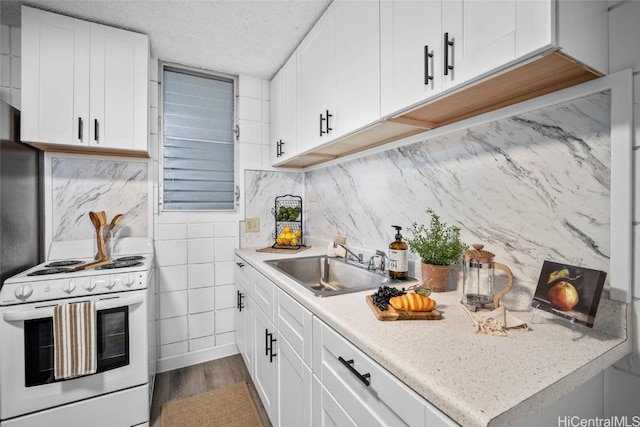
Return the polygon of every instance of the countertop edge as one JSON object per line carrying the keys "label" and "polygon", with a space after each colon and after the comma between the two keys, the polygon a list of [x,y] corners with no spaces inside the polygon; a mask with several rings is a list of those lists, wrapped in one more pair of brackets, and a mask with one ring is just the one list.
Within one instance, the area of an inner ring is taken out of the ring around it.
{"label": "countertop edge", "polygon": [[[288,283],[290,279],[262,262],[267,259],[285,258],[323,255],[322,251],[316,248],[293,255],[285,255],[270,253],[257,255],[254,248],[242,248],[236,250],[236,254],[273,282],[282,290],[350,341],[357,347],[425,399],[441,410],[455,421],[463,425],[494,426],[510,426],[526,415],[538,412],[578,386],[584,383],[632,351],[632,346],[628,337],[614,337],[616,342],[611,348],[540,391],[521,401],[500,414],[469,414],[461,415],[462,406],[443,396],[426,396],[410,381],[405,380],[409,372],[400,365],[389,361],[387,357],[382,357],[371,350],[370,346],[352,333],[342,319],[322,310],[319,304],[314,304],[314,296],[296,285]],[[446,410],[450,409],[459,415],[454,415]],[[628,322],[628,304],[626,308]],[[328,298],[339,298],[338,295]]]}

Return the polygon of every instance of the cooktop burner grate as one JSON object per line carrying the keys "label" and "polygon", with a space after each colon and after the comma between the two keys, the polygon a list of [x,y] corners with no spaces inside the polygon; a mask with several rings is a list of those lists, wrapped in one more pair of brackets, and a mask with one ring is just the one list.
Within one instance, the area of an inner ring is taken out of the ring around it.
{"label": "cooktop burner grate", "polygon": [[145,257],[139,255],[137,256],[133,255],[135,256],[130,256],[120,257],[112,261],[115,263],[116,262],[133,261],[137,261],[145,259]]}
{"label": "cooktop burner grate", "polygon": [[60,261],[56,261],[48,263],[44,265],[45,268],[60,267],[64,267],[77,265],[82,263],[82,261],[78,260],[62,260]]}
{"label": "cooktop burner grate", "polygon": [[69,270],[69,268],[59,267],[55,267],[57,268],[49,268],[38,270],[32,272],[27,274],[27,276],[37,276],[53,274],[63,273]]}
{"label": "cooktop burner grate", "polygon": [[135,267],[143,265],[143,263],[135,260],[126,261],[120,261],[116,260],[116,261],[106,265],[97,268],[98,270],[109,269],[114,269],[131,267]]}

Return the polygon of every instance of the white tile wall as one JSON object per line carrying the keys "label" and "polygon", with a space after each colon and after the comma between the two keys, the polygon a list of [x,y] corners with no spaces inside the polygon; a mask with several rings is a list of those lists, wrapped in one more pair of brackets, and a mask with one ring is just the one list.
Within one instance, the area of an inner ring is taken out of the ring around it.
{"label": "white tile wall", "polygon": [[235,286],[233,285],[224,285],[222,286],[217,286],[215,289],[215,309],[219,310],[227,308],[235,308],[236,299]]}
{"label": "white tile wall", "polygon": [[215,285],[215,263],[211,262],[209,263],[193,264],[188,266],[188,285],[189,289],[213,286]]}
{"label": "white tile wall", "polygon": [[212,311],[210,312],[199,313],[193,314],[189,314],[188,318],[189,320],[189,339],[198,338],[206,336],[213,335],[216,329],[215,323],[216,313]]}
{"label": "white tile wall", "polygon": [[188,239],[188,259],[190,264],[199,263],[203,263],[210,262],[215,260],[214,253],[214,239],[210,238],[203,239]]}
{"label": "white tile wall", "polygon": [[214,245],[215,253],[215,258],[216,262],[229,261],[234,261],[234,254],[235,238],[229,237],[223,237],[215,239]]}
{"label": "white tile wall", "polygon": [[213,347],[216,345],[216,339],[215,335],[212,335],[204,337],[189,340],[189,351],[196,351],[205,349]]}
{"label": "white tile wall", "polygon": [[0,54],[6,55],[10,55],[11,53],[10,27],[6,26],[5,24],[0,27]]}
{"label": "white tile wall", "polygon": [[159,292],[169,292],[187,289],[188,277],[186,265],[178,265],[174,266],[158,267],[158,276]]}
{"label": "white tile wall", "polygon": [[[237,214],[229,220],[210,218],[206,215],[185,213],[177,216],[160,215],[158,205],[159,177],[159,154],[161,150],[161,137],[158,133],[157,118],[159,104],[158,75],[158,60],[151,57],[150,66],[150,151],[154,164],[154,205],[156,252],[158,269],[160,330],[160,358],[178,358],[189,353],[203,351],[234,342],[234,321],[235,299],[233,261],[239,227]],[[258,169],[269,160],[268,142],[269,126],[269,85],[267,81],[240,75],[238,90],[238,124],[241,130],[238,144],[239,186],[243,188],[244,168]]]}
{"label": "white tile wall", "polygon": [[220,310],[215,312],[215,333],[218,334],[234,331],[234,321],[235,311],[234,307],[229,309]]}
{"label": "white tile wall", "polygon": [[21,82],[21,37],[20,29],[2,25],[0,28],[0,99],[20,110],[20,102],[21,98],[20,94]]}
{"label": "white tile wall", "polygon": [[215,274],[215,281],[216,285],[233,284],[234,282],[234,276],[233,261],[225,261],[216,263]]}
{"label": "white tile wall", "polygon": [[220,334],[216,334],[216,345],[220,346],[222,345],[231,344],[235,342],[235,333],[233,331],[229,332]]}
{"label": "white tile wall", "polygon": [[187,264],[187,240],[170,240],[164,241],[160,240],[156,240],[155,244],[156,246],[156,258],[158,266],[178,265]]}
{"label": "white tile wall", "polygon": [[172,318],[160,320],[160,344],[163,345],[182,341],[186,341],[188,337],[187,318],[186,316],[181,316]]}
{"label": "white tile wall", "polygon": [[184,316],[188,314],[188,310],[187,291],[178,291],[174,292],[160,293],[160,319],[166,319],[180,316]]}
{"label": "white tile wall", "polygon": [[198,313],[212,311],[216,308],[214,302],[214,296],[217,295],[217,291],[219,287],[209,287],[190,289],[188,292],[188,303],[189,313]]}

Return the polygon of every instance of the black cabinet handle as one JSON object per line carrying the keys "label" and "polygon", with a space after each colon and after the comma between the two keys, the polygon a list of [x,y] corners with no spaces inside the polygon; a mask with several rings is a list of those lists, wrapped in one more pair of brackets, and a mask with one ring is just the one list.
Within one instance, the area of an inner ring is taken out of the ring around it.
{"label": "black cabinet handle", "polygon": [[280,141],[280,152],[279,156],[285,155],[284,154],[283,147],[285,144],[281,139]]}
{"label": "black cabinet handle", "polygon": [[237,265],[241,268],[245,266],[245,264],[241,262],[236,262]]}
{"label": "black cabinet handle", "polygon": [[243,308],[245,308],[243,301],[245,295],[238,290],[237,293],[237,310],[241,312]]}
{"label": "black cabinet handle", "polygon": [[[453,57],[453,50],[454,42],[449,40],[449,36],[448,32],[444,32],[444,75],[448,75],[449,71],[454,69],[454,66],[449,64],[449,48],[451,48],[452,54],[452,59]],[[453,63],[453,58],[452,61]]]}
{"label": "black cabinet handle", "polygon": [[78,138],[82,143],[83,139],[83,122],[81,117],[78,117]]}
{"label": "black cabinet handle", "polygon": [[354,364],[354,359],[346,360],[340,356],[339,355],[338,360],[345,366],[365,384],[365,386],[369,386],[370,384],[369,378],[371,377],[370,373],[362,374],[357,371],[352,365]]}
{"label": "black cabinet handle", "polygon": [[273,343],[277,341],[278,340],[273,338],[273,334],[268,332],[268,329],[265,329],[265,356],[269,356],[269,360],[271,364],[272,363],[274,358],[278,355],[277,354],[273,352]]}
{"label": "black cabinet handle", "polygon": [[320,136],[322,136],[326,133],[323,129],[323,123],[326,119],[324,118],[322,112],[320,115],[320,120],[319,124],[320,130]]}
{"label": "black cabinet handle", "polygon": [[327,135],[330,131],[334,130],[330,127],[330,118],[333,117],[329,112],[329,110],[326,110],[326,131]]}
{"label": "black cabinet handle", "polygon": [[277,353],[274,353],[273,350],[273,344],[278,340],[273,338],[273,334],[269,333],[270,340],[269,353],[269,359],[270,363],[273,363],[273,359],[277,356]]}
{"label": "black cabinet handle", "polygon": [[281,140],[276,142],[276,157],[280,157],[281,156],[280,152],[281,148]]}
{"label": "black cabinet handle", "polygon": [[433,76],[429,74],[429,64],[430,58],[433,58],[434,53],[429,53],[429,49],[427,44],[424,47],[424,85],[428,85],[430,80],[433,80]]}
{"label": "black cabinet handle", "polygon": [[97,119],[94,119],[94,140],[97,142],[95,143],[99,143],[99,123]]}

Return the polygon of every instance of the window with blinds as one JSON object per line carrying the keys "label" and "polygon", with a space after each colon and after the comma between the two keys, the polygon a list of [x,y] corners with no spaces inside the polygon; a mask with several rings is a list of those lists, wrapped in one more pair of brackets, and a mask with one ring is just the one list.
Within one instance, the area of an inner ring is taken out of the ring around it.
{"label": "window with blinds", "polygon": [[234,79],[211,75],[197,74],[171,67],[163,66],[162,92],[163,158],[162,197],[163,210],[235,210],[235,167],[234,122],[235,100]]}

